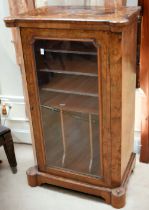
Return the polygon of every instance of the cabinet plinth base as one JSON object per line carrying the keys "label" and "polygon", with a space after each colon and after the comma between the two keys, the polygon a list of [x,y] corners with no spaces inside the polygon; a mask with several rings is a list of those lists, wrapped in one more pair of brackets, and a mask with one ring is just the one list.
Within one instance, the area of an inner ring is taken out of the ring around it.
{"label": "cabinet plinth base", "polygon": [[103,198],[107,204],[111,204],[114,208],[121,208],[125,206],[126,198],[126,189],[128,182],[130,176],[134,169],[135,163],[135,154],[132,154],[125,173],[123,179],[121,186],[117,188],[111,189],[111,188],[95,186],[87,183],[83,183],[69,179],[52,175],[42,172],[38,171],[38,170],[37,166],[30,168],[27,172],[28,184],[32,187],[41,186],[39,185],[46,184],[50,184],[78,191],[93,195],[98,196]]}

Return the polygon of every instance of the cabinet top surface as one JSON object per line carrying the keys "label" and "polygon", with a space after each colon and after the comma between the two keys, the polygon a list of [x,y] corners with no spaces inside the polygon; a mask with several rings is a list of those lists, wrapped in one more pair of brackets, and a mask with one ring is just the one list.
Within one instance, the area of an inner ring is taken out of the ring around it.
{"label": "cabinet top surface", "polygon": [[[114,25],[122,25],[120,26],[126,25],[138,15],[140,8],[138,7],[123,7],[113,12],[104,9],[104,7],[95,7],[71,6],[47,6],[49,7],[44,7],[33,10],[23,14],[19,14],[18,16],[14,16],[5,18],[5,22],[8,27],[27,27],[27,23],[32,23],[36,24],[40,22],[41,23],[49,22],[66,23],[71,22],[75,23],[82,22],[89,24],[98,24],[98,25],[102,24],[109,25],[109,24]],[[33,28],[35,26],[32,24]]]}

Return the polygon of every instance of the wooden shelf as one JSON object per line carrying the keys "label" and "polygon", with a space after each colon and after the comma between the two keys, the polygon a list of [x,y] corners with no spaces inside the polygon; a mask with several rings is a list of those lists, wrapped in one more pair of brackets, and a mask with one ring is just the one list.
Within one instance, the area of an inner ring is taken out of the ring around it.
{"label": "wooden shelf", "polygon": [[54,40],[50,41],[46,40],[41,40],[37,42],[35,42],[35,54],[37,67],[38,71],[47,72],[51,72],[68,74],[75,75],[97,76],[98,76],[98,68],[97,53],[97,49],[93,42],[71,41],[62,41]]}
{"label": "wooden shelf", "polygon": [[47,91],[62,93],[74,94],[78,95],[87,96],[98,97],[98,78],[94,77],[82,76],[78,76],[54,74],[50,79],[51,80],[49,83],[42,86],[41,89]]}
{"label": "wooden shelf", "polygon": [[38,50],[41,50],[41,48],[43,53],[43,49],[46,52],[55,53],[72,54],[92,55],[97,55],[97,47],[94,42],[90,41],[82,41],[76,40],[78,41],[60,40],[62,41],[58,40],[41,40],[34,44],[36,44]]}
{"label": "wooden shelf", "polygon": [[95,56],[96,55],[97,57],[97,52],[91,52],[83,51],[69,50],[61,50],[47,49],[42,49],[46,52],[55,53],[70,54],[86,55]]}
{"label": "wooden shelf", "polygon": [[91,72],[92,73],[88,72],[83,71],[81,73],[78,69],[74,71],[70,70],[62,69],[63,70],[53,69],[49,69],[46,68],[38,70],[41,72],[50,72],[63,74],[76,75],[81,75],[86,76],[97,77],[98,75],[97,73]]}
{"label": "wooden shelf", "polygon": [[45,71],[65,73],[77,75],[98,76],[98,66],[97,57],[90,56],[86,55],[78,55],[74,54],[73,56],[69,54],[67,55],[63,54],[57,55],[46,54],[44,55],[36,54],[36,56],[38,60],[38,71]]}
{"label": "wooden shelf", "polygon": [[76,95],[61,93],[57,93],[45,91],[41,90],[40,93],[40,98],[41,106],[47,108],[53,108],[62,109],[68,111],[72,111],[89,114],[89,113],[93,114],[98,115],[99,107],[98,103],[98,98],[94,97],[86,96]]}

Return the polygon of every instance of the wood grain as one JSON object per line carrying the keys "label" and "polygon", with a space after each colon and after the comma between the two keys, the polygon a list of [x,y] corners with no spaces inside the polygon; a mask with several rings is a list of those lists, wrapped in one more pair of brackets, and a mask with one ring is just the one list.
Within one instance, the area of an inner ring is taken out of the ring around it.
{"label": "wood grain", "polygon": [[[132,150],[133,152],[134,142],[131,140],[134,139],[134,129],[135,111],[134,107],[135,101],[135,97],[136,77],[136,57],[137,47],[136,49],[137,43],[137,23],[134,23],[128,27],[124,32],[123,37],[124,35],[123,44],[122,42],[123,50],[122,71],[122,136],[121,157],[122,163],[121,168],[121,172],[122,176],[123,176],[125,169],[128,163],[131,156]],[[129,35],[129,40],[125,41],[124,40],[126,40]],[[130,48],[129,50],[127,49]]]}
{"label": "wood grain", "polygon": [[[71,29],[90,29],[95,30],[99,29],[108,30],[121,30],[120,28],[125,26],[129,24],[129,22],[133,22],[139,12],[139,8],[137,7],[123,7],[117,10],[116,13],[111,13],[107,14],[104,9],[103,7],[87,7],[89,8],[83,7],[66,7],[60,6],[62,7],[45,7],[34,10],[31,11],[24,14],[9,18],[5,18],[5,22],[7,26],[12,27],[22,27],[45,28],[61,28],[70,29],[70,22],[71,24]],[[86,22],[87,19],[88,23],[89,24],[84,24],[84,20]],[[36,18],[36,21],[33,20]],[[44,21],[44,24],[41,22]],[[75,23],[80,23],[78,24]]]}

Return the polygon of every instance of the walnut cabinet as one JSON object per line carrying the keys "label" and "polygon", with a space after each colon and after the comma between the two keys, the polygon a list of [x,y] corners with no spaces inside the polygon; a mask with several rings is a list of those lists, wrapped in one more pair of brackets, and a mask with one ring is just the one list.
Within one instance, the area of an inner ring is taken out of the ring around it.
{"label": "walnut cabinet", "polygon": [[17,27],[20,32],[22,47],[22,53],[24,62],[23,79],[26,83],[26,87],[30,109],[31,118],[37,162],[37,166],[30,168],[27,172],[28,182],[30,186],[36,186],[46,183],[102,197],[108,203],[117,208],[122,208],[125,204],[126,187],[130,174],[134,168],[135,160],[135,155],[133,151],[134,115],[135,88],[136,82],[136,41],[137,19],[139,11],[138,7],[123,7],[115,11],[108,11],[101,7],[54,7],[50,6],[31,11],[14,17],[5,18],[5,22],[8,27]]}

